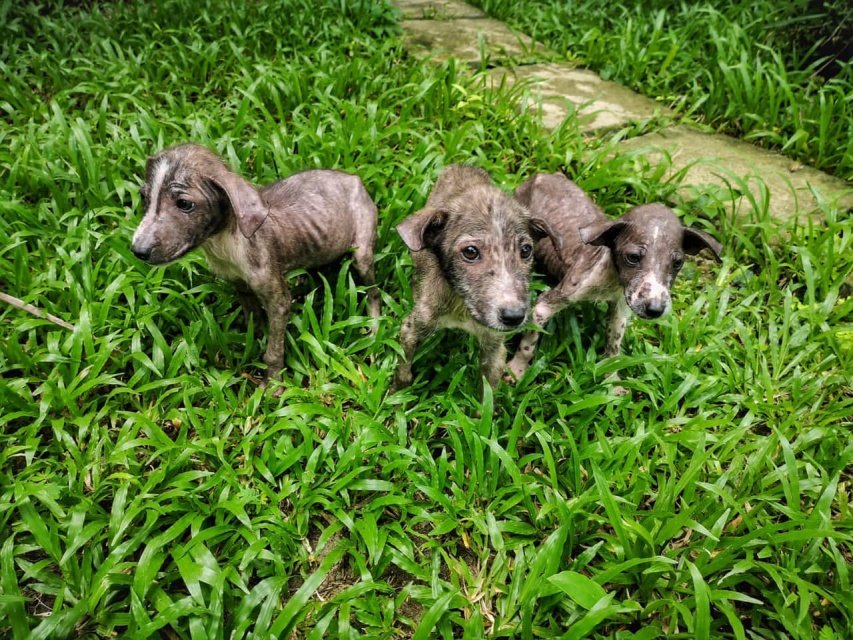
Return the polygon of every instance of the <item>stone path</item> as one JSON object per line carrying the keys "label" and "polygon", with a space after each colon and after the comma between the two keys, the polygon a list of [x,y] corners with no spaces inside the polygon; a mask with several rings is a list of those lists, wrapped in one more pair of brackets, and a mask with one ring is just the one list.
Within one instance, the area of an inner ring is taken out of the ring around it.
{"label": "stone path", "polygon": [[[557,56],[525,35],[514,32],[501,22],[489,18],[480,10],[459,0],[393,0],[404,16],[402,24],[410,48],[413,52],[439,60],[453,57],[476,69],[488,67],[491,83],[531,81],[526,99],[541,110],[543,127],[554,129],[570,114],[577,112],[580,129],[584,134],[593,135],[635,123],[647,123],[669,112],[661,105],[622,86],[602,79],[596,73],[575,68],[566,63],[552,62]],[[853,208],[853,187],[844,181],[782,156],[722,134],[709,134],[687,125],[665,126],[665,117],[656,131],[620,142],[619,148],[634,153],[643,150],[653,166],[669,156],[671,174],[687,168],[683,184],[685,189],[693,191],[735,189],[731,194],[737,214],[744,214],[750,208],[750,198],[739,195],[738,190],[748,189],[759,202],[765,184],[770,193],[769,209],[772,216],[781,220],[800,214],[812,214],[818,206],[813,190],[830,202],[836,202],[843,209]]]}

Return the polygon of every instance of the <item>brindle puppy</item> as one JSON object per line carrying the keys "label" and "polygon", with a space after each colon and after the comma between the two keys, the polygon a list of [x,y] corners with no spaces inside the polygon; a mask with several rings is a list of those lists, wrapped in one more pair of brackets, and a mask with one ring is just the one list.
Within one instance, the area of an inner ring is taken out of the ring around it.
{"label": "brindle puppy", "polygon": [[480,374],[493,388],[499,383],[505,363],[504,335],[524,325],[529,311],[529,283],[535,240],[549,234],[558,247],[561,239],[553,235],[545,222],[531,217],[527,209],[495,186],[486,171],[453,164],[442,173],[430,195],[425,208],[412,215],[396,227],[412,254],[415,268],[414,309],[402,324],[401,339],[404,355],[398,364],[393,391],[409,385],[412,379],[411,364],[419,344],[426,336],[438,329],[451,328],[461,329],[476,336],[480,344]]}
{"label": "brindle puppy", "polygon": [[291,296],[282,274],[294,269],[318,267],[335,261],[352,249],[354,266],[368,289],[370,314],[375,320],[379,315],[379,293],[375,286],[373,263],[377,220],[377,209],[357,176],[330,170],[310,170],[258,189],[230,170],[215,153],[196,144],[184,144],[161,152],[147,161],[146,181],[141,190],[145,209],[144,216],[133,237],[132,251],[141,260],[154,265],[164,265],[177,259],[196,247],[201,247],[214,274],[234,282],[247,312],[256,310],[258,298],[267,312],[269,323],[269,335],[264,361],[267,365],[266,380],[278,376],[283,367],[285,330],[291,306]]}
{"label": "brindle puppy", "polygon": [[[514,196],[536,215],[541,216],[562,239],[562,249],[546,239],[536,247],[536,259],[559,282],[554,288],[540,295],[535,305],[532,322],[541,328],[554,315],[570,304],[586,301],[609,301],[609,314],[606,335],[605,356],[618,355],[631,312],[645,319],[656,319],[668,312],[671,306],[670,289],[684,262],[685,255],[694,255],[707,247],[718,260],[722,248],[719,242],[704,232],[683,226],[672,210],[662,204],[649,204],[636,207],[617,220],[608,219],[588,195],[562,174],[538,174],[518,187]],[[508,366],[513,376],[521,377],[532,359],[539,334],[536,330],[523,335],[514,357]],[[616,387],[613,392],[624,393],[624,388]]]}

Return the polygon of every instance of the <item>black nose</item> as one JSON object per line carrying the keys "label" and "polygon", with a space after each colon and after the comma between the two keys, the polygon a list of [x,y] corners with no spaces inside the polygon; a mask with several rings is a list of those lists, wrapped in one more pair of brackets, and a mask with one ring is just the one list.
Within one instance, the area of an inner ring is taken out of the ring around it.
{"label": "black nose", "polygon": [[526,316],[526,308],[522,306],[523,307],[509,308],[505,308],[499,309],[499,318],[504,325],[514,327],[520,325],[524,320]]}
{"label": "black nose", "polygon": [[148,261],[151,255],[151,248],[141,248],[136,246],[132,246],[131,249],[132,253],[138,258],[143,261]]}
{"label": "black nose", "polygon": [[648,318],[657,318],[663,315],[665,310],[666,306],[663,302],[654,301],[647,304],[646,309],[646,314]]}

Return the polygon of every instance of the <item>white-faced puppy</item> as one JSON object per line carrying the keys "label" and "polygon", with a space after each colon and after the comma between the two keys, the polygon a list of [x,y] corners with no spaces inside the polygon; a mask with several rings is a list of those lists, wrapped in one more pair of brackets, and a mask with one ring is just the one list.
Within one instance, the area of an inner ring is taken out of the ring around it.
{"label": "white-faced puppy", "polygon": [[137,257],[152,265],[164,265],[201,246],[214,274],[234,282],[247,312],[257,309],[258,298],[269,316],[269,335],[264,359],[267,379],[278,376],[283,367],[285,330],[291,306],[291,295],[282,274],[294,269],[318,267],[335,261],[354,248],[353,263],[367,289],[371,317],[379,317],[379,294],[375,286],[373,262],[378,211],[358,176],[330,170],[308,170],[258,189],[229,169],[215,153],[197,144],[182,144],[149,158],[146,168],[146,180],[141,191],[146,212],[133,237],[132,250]]}
{"label": "white-faced puppy", "polygon": [[[495,186],[486,171],[472,167],[452,165],[441,174],[429,197],[425,208],[404,220],[396,229],[412,253],[415,269],[414,308],[401,327],[401,344],[405,355],[399,363],[393,388],[397,390],[412,383],[411,364],[419,343],[436,329],[455,328],[474,334],[480,343],[480,373],[494,388],[500,380],[505,363],[504,335],[519,328],[527,320],[529,308],[529,280],[534,251],[534,241],[551,233],[546,222],[531,217],[527,209]],[[556,235],[552,241],[559,246],[560,240]]]}
{"label": "white-faced puppy", "polygon": [[[610,220],[578,186],[561,174],[538,174],[518,187],[514,196],[535,215],[543,219],[562,240],[562,249],[545,238],[536,248],[536,258],[558,282],[554,288],[540,295],[533,312],[532,322],[541,327],[555,314],[570,304],[586,301],[608,301],[609,305],[605,350],[606,357],[618,354],[631,312],[645,319],[656,319],[668,312],[671,306],[670,289],[687,255],[693,255],[706,248],[719,260],[721,244],[704,232],[683,226],[671,209],[662,204],[648,204],[634,208],[619,219]],[[515,354],[508,367],[517,379],[524,373],[533,357],[539,335],[538,331],[528,331],[522,338]]]}

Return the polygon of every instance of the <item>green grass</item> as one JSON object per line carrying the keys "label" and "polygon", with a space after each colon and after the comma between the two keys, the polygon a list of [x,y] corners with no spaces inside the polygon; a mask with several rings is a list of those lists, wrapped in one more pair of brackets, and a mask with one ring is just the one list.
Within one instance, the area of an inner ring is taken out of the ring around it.
{"label": "green grass", "polygon": [[[585,2],[486,0],[474,0],[490,14],[513,25],[554,50],[610,79],[654,98],[673,109],[678,116],[705,123],[709,127],[782,151],[791,157],[853,181],[853,64],[839,60],[830,62],[791,41],[795,26],[826,25],[826,16],[814,12],[818,3],[727,0],[723,2],[686,2],[666,0],[638,3],[593,0]],[[828,66],[834,73],[828,81],[817,72]]]}
{"label": "green grass", "polygon": [[[853,635],[851,479],[853,408],[853,221],[827,206],[825,225],[776,227],[766,216],[766,201],[755,201],[749,220],[735,220],[727,192],[688,199],[641,155],[614,156],[611,142],[582,140],[573,121],[546,135],[505,90],[489,92],[451,63],[425,67],[402,50],[393,12],[374,2],[198,3],[175,1],[63,7],[3,5],[0,101],[0,288],[76,325],[73,333],[4,305],[0,315],[0,635],[11,638],[108,637],[235,638],[845,638]],[[478,419],[477,359],[470,337],[454,334],[434,335],[419,352],[412,389],[386,397],[396,360],[399,320],[411,307],[411,261],[392,227],[422,205],[443,165],[464,161],[484,167],[508,190],[536,171],[567,171],[613,215],[641,201],[670,201],[687,222],[711,230],[726,246],[723,264],[691,261],[676,285],[673,314],[657,324],[633,323],[623,357],[602,361],[604,310],[587,306],[552,322],[528,376],[489,395]],[[347,262],[302,277],[286,344],[286,390],[279,399],[266,395],[242,374],[258,372],[265,343],[251,337],[230,286],[211,277],[198,252],[164,269],[148,268],[129,253],[129,240],[141,214],[138,190],[146,156],[188,138],[211,146],[258,184],[316,165],[359,172],[380,209],[378,272],[385,316],[375,337],[367,331],[366,305]],[[612,397],[606,375],[618,367],[632,396]]]}

